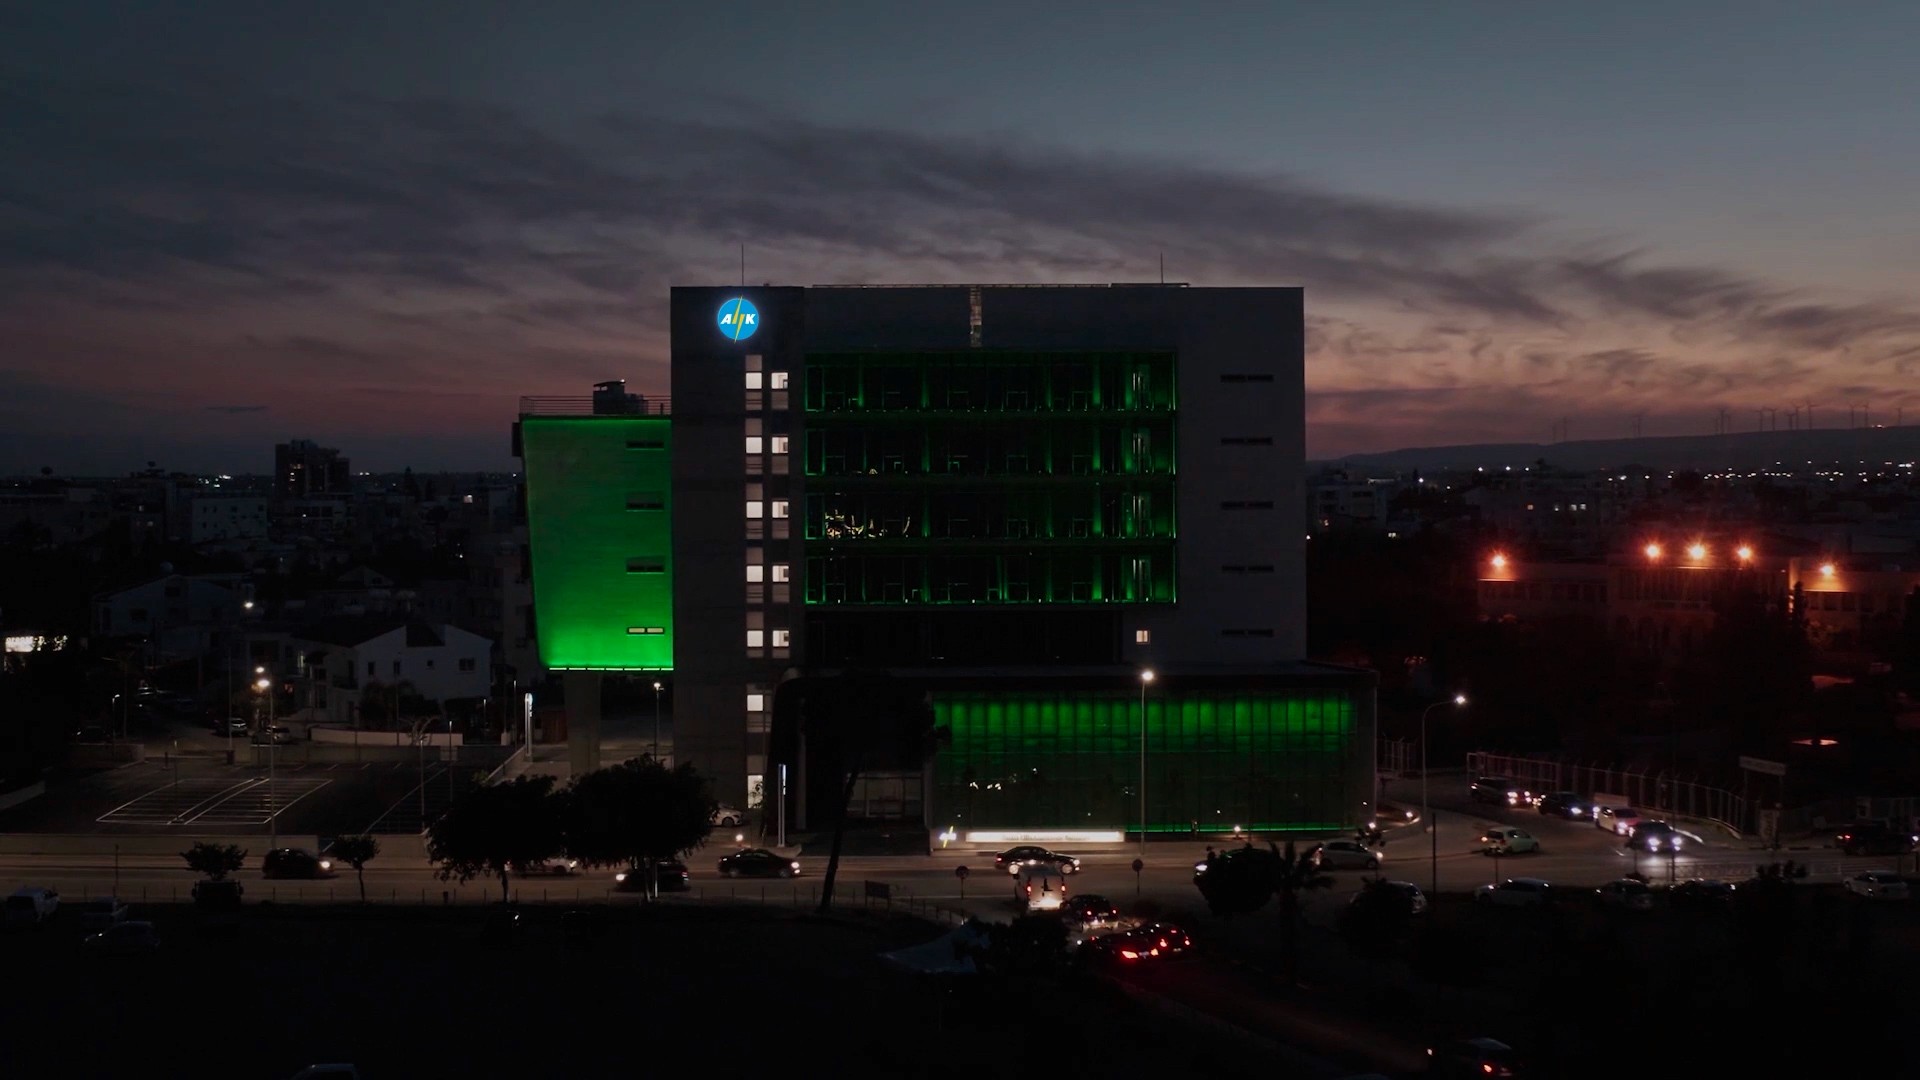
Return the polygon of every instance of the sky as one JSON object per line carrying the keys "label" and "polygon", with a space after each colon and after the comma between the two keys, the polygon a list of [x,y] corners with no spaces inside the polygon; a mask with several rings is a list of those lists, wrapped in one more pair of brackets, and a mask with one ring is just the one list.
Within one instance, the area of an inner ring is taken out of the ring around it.
{"label": "sky", "polygon": [[736,281],[744,242],[750,280],[783,284],[1144,281],[1166,276],[1197,285],[1300,285],[1307,291],[1307,450],[1316,457],[1426,445],[1712,433],[1725,409],[1734,431],[1774,425],[1920,422],[1920,64],[1920,5],[1887,3],[1325,4],[972,3],[935,8],[873,2],[685,4],[74,2],[0,5],[0,472],[116,473],[139,467],[266,473],[273,443],[298,436],[341,447],[361,469],[511,468],[508,432],[520,394],[578,394],[602,378],[665,391],[668,286]]}

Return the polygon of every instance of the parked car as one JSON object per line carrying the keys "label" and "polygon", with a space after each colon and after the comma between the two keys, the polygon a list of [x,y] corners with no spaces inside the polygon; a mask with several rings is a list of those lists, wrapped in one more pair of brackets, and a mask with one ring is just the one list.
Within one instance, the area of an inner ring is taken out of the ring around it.
{"label": "parked car", "polygon": [[107,729],[101,725],[86,725],[77,729],[72,737],[74,742],[84,744],[95,744],[110,742],[110,735]]}
{"label": "parked car", "polygon": [[800,874],[801,866],[800,861],[787,859],[767,849],[745,849],[722,858],[718,862],[719,871],[723,877],[767,877],[792,878]]}
{"label": "parked car", "polygon": [[1624,878],[1607,883],[1597,888],[1596,893],[1602,906],[1641,911],[1651,910],[1654,905],[1653,891],[1647,883],[1636,879]]}
{"label": "parked car", "polygon": [[297,741],[291,729],[285,725],[271,724],[251,732],[250,741],[251,745],[287,745]]}
{"label": "parked car", "polygon": [[1592,802],[1571,791],[1559,791],[1540,795],[1534,801],[1536,811],[1542,816],[1555,816],[1568,820],[1586,820],[1592,815]]}
{"label": "parked car", "polygon": [[269,879],[317,879],[334,877],[335,873],[332,860],[321,857],[308,850],[297,848],[279,848],[267,852],[262,861],[262,877]]}
{"label": "parked car", "polygon": [[1524,830],[1515,827],[1496,826],[1487,830],[1480,839],[1483,853],[1490,855],[1511,855],[1540,852],[1540,846],[1537,839]]}
{"label": "parked car", "polygon": [[[1388,880],[1375,883],[1369,883],[1369,887],[1393,890],[1405,897],[1408,913],[1412,915],[1424,914],[1428,908],[1428,901],[1423,891],[1412,882]],[[1366,889],[1356,892],[1351,902],[1358,902],[1362,896],[1366,895]]]}
{"label": "parked car", "polygon": [[217,735],[245,736],[251,733],[251,723],[243,718],[230,717],[223,720],[215,719],[210,725],[213,732]]}
{"label": "parked car", "polygon": [[[658,888],[662,891],[684,891],[690,889],[690,873],[688,867],[679,860],[661,860],[657,865]],[[647,880],[646,870],[642,867],[619,871],[614,876],[615,890],[625,892],[645,891]]]}
{"label": "parked car", "polygon": [[1519,805],[1523,795],[1523,790],[1517,782],[1509,778],[1494,776],[1478,776],[1470,784],[1470,795],[1474,801],[1506,806]]}
{"label": "parked car", "polygon": [[1633,807],[1598,807],[1593,817],[1596,827],[1620,835],[1626,835],[1631,829],[1633,825],[1646,816],[1644,812]]}
{"label": "parked car", "polygon": [[1734,884],[1716,880],[1701,879],[1681,882],[1668,890],[1668,903],[1677,909],[1701,912],[1722,910],[1731,906],[1737,889]]}
{"label": "parked car", "polygon": [[1883,823],[1851,825],[1835,834],[1835,845],[1848,855],[1902,855],[1912,853],[1920,843],[1920,836],[1906,830],[1895,830]]}
{"label": "parked car", "polygon": [[743,812],[733,807],[723,804],[716,807],[710,818],[710,825],[717,827],[736,827],[744,823],[746,819]]}
{"label": "parked car", "polygon": [[1117,921],[1120,913],[1118,907],[1105,897],[1093,894],[1079,894],[1067,898],[1061,909],[1063,919],[1087,927],[1106,925]]}
{"label": "parked car", "polygon": [[1472,1038],[1455,1041],[1429,1049],[1429,1076],[1449,1078],[1515,1078],[1520,1076],[1516,1056],[1510,1046],[1489,1038]]}
{"label": "parked car", "polygon": [[1496,886],[1491,884],[1478,887],[1475,894],[1476,901],[1496,906],[1521,907],[1534,907],[1543,906],[1551,902],[1553,897],[1553,888],[1549,882],[1535,878],[1510,878]]}
{"label": "parked car", "polygon": [[59,894],[56,890],[40,887],[21,887],[8,897],[5,904],[5,922],[11,925],[35,925],[52,918],[59,906]]}
{"label": "parked car", "polygon": [[83,947],[89,951],[110,954],[138,954],[154,952],[159,946],[159,937],[153,923],[145,921],[121,921],[113,924],[100,931],[90,934],[83,940]]}
{"label": "parked car", "polygon": [[128,909],[117,897],[107,896],[81,902],[78,906],[81,928],[85,931],[95,932],[103,931],[128,919]]}
{"label": "parked car", "polygon": [[1675,853],[1681,851],[1686,843],[1686,837],[1666,821],[1642,820],[1636,822],[1628,831],[1625,846],[1630,849],[1656,853]]}
{"label": "parked car", "polygon": [[1900,875],[1886,871],[1869,871],[1849,877],[1845,882],[1845,889],[1849,894],[1870,899],[1906,901],[1910,896],[1908,884]]}
{"label": "parked car", "polygon": [[1380,854],[1359,841],[1336,840],[1317,845],[1309,854],[1309,859],[1316,868],[1331,870],[1342,869],[1359,869],[1374,870],[1380,866]]}
{"label": "parked car", "polygon": [[1073,874],[1080,870],[1080,859],[1038,846],[1024,845],[1008,849],[995,855],[995,867],[1006,871],[1010,875],[1016,875],[1022,867],[1036,865],[1052,865],[1063,874]]}

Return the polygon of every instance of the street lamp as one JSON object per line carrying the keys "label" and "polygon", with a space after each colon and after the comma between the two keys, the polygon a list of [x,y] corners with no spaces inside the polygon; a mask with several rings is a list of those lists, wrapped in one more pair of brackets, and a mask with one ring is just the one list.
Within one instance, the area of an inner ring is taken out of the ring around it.
{"label": "street lamp", "polygon": [[655,761],[659,761],[661,702],[662,683],[656,680],[652,684],[652,688],[655,694],[655,706],[653,716],[653,743],[652,754]]}
{"label": "street lamp", "polygon": [[1430,886],[1432,894],[1430,903],[1438,903],[1437,854],[1437,823],[1433,818],[1429,795],[1429,786],[1427,722],[1431,712],[1438,708],[1448,705],[1463,707],[1467,704],[1467,696],[1457,693],[1452,698],[1431,704],[1421,713],[1420,730],[1422,785],[1422,814],[1430,835]]}
{"label": "street lamp", "polygon": [[[268,721],[265,732],[269,749],[269,770],[268,785],[270,840],[270,850],[277,848],[277,804],[275,788],[275,771],[276,735],[274,728],[274,699],[271,692],[272,680],[264,675],[255,682],[255,688],[266,695],[268,707]],[[256,672],[264,673],[264,667],[257,667]]]}
{"label": "street lamp", "polygon": [[1140,847],[1142,859],[1146,854],[1147,814],[1146,782],[1147,778],[1147,729],[1146,696],[1148,686],[1154,681],[1155,673],[1151,668],[1140,671],[1140,750],[1139,791],[1140,814]]}

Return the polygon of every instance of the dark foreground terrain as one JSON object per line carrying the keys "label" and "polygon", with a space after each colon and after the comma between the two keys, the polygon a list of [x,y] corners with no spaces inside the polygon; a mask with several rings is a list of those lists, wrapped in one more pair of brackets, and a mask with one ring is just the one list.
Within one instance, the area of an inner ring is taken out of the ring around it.
{"label": "dark foreground terrain", "polygon": [[561,908],[527,907],[517,936],[501,942],[487,934],[487,911],[470,908],[277,908],[249,905],[239,926],[215,931],[190,908],[150,907],[133,913],[158,925],[162,947],[147,955],[102,956],[85,953],[78,928],[63,920],[0,937],[0,951],[13,989],[0,1020],[7,1076],[279,1079],[318,1062],[354,1062],[364,1077],[631,1077],[635,1075],[897,1077],[996,1076],[1018,1061],[1044,1062],[1045,1077],[1183,1075],[1244,1052],[1232,1046],[1207,1048],[1124,1002],[1040,983],[983,996],[947,994],[883,967],[878,952],[938,936],[938,929],[904,920],[818,919],[777,912],[689,906],[607,910],[602,934],[582,941],[564,929]]}

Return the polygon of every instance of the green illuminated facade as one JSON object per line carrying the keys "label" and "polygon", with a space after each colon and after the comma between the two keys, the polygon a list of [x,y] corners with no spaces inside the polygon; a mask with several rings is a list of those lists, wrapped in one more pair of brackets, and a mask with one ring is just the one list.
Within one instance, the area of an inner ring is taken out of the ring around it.
{"label": "green illuminated facade", "polygon": [[537,639],[543,664],[557,670],[667,670],[673,667],[673,564],[671,538],[670,418],[659,415],[529,416],[519,422],[519,444],[524,466]]}
{"label": "green illuminated facade", "polygon": [[[1147,828],[1156,833],[1224,832],[1236,825],[1255,831],[1316,831],[1351,826],[1370,792],[1370,690],[1332,684],[1324,687],[1150,693],[1145,701]],[[932,825],[968,829],[1073,828],[1138,832],[1140,819],[1141,697],[1063,688],[1001,692],[937,691],[934,696],[936,723],[950,729],[953,742],[936,757]]]}

